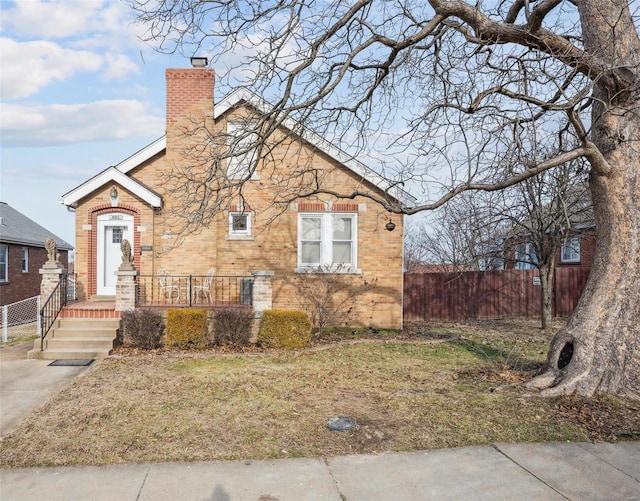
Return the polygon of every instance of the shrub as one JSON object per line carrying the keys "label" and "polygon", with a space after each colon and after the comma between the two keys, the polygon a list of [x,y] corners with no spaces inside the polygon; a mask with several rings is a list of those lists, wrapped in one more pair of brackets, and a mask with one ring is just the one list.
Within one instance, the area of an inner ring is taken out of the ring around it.
{"label": "shrub", "polygon": [[268,310],[264,312],[258,335],[258,343],[266,347],[289,349],[301,348],[306,346],[310,343],[312,326],[308,316],[305,312],[294,310]]}
{"label": "shrub", "polygon": [[215,313],[214,320],[215,344],[220,345],[243,346],[248,344],[251,337],[251,328],[253,320],[253,314],[252,310],[244,308],[227,308],[219,310]]}
{"label": "shrub", "polygon": [[167,332],[165,340],[165,344],[170,347],[176,347],[186,349],[199,349],[204,348],[208,345],[207,334],[207,312],[203,309],[176,309],[168,311],[167,320]]}
{"label": "shrub", "polygon": [[123,338],[126,343],[132,345],[137,348],[146,350],[155,349],[162,345],[162,339],[165,328],[164,322],[161,314],[155,311],[147,310],[135,310],[131,311],[125,311],[122,316]]}

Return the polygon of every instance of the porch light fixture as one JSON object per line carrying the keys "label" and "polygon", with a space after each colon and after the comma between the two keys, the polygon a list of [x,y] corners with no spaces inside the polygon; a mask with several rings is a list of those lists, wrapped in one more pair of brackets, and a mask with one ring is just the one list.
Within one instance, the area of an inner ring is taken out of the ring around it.
{"label": "porch light fixture", "polygon": [[390,232],[394,230],[396,226],[390,218],[388,222],[387,222],[385,226],[386,230],[390,231]]}
{"label": "porch light fixture", "polygon": [[190,58],[191,63],[193,68],[205,68],[208,64],[208,58],[206,57],[199,57],[195,56]]}
{"label": "porch light fixture", "polygon": [[110,190],[110,196],[111,206],[115,208],[118,204],[119,199],[117,190],[115,186],[112,186]]}

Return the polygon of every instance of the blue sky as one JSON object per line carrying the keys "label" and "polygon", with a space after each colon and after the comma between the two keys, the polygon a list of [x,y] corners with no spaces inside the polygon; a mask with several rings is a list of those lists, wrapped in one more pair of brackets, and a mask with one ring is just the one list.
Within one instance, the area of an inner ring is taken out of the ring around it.
{"label": "blue sky", "polygon": [[137,39],[141,28],[132,23],[129,9],[118,1],[89,0],[54,2],[36,0],[0,1],[0,199],[67,241],[74,244],[74,215],[59,203],[62,195],[107,167],[117,163],[164,134],[165,98],[164,70],[168,67],[190,67],[185,57],[161,55]]}

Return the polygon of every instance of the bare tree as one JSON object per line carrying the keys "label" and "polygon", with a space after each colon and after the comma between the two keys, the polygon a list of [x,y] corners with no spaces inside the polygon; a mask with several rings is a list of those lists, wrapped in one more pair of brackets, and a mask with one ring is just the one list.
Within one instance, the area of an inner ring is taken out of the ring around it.
{"label": "bare tree", "polygon": [[[548,370],[529,384],[547,395],[604,392],[626,394],[640,399],[640,229],[639,80],[640,39],[633,11],[637,0],[500,0],[489,1],[403,0],[396,2],[368,0],[313,2],[297,0],[258,2],[239,0],[133,0],[141,21],[149,23],[148,37],[162,50],[208,51],[217,67],[231,66],[257,93],[275,103],[273,110],[258,132],[266,138],[286,119],[292,119],[330,137],[352,138],[353,151],[366,154],[368,145],[395,162],[405,157],[397,170],[382,161],[377,170],[394,186],[402,182],[424,187],[425,198],[410,208],[370,190],[328,191],[309,169],[289,184],[297,190],[298,186],[346,198],[363,195],[379,201],[389,211],[408,214],[437,208],[465,190],[497,191],[582,157],[590,167],[590,187],[598,232],[595,260],[587,287],[568,325],[553,338],[547,361]],[[443,179],[443,193],[433,199],[432,179]],[[556,152],[537,147],[548,141],[557,146]],[[568,363],[559,363],[562,353],[573,353]]]}
{"label": "bare tree", "polygon": [[568,164],[529,179],[504,191],[505,199],[497,215],[511,225],[511,230],[506,240],[506,247],[508,254],[504,258],[517,264],[524,262],[527,267],[539,269],[540,274],[541,302],[541,321],[543,330],[550,327],[553,314],[555,266],[556,260],[564,245],[568,245],[570,239],[585,225],[593,222],[593,213],[588,186],[581,178],[582,168],[578,165]]}
{"label": "bare tree", "polygon": [[409,231],[406,240],[413,253],[421,255],[423,260],[442,264],[443,271],[464,270],[476,271],[493,270],[513,266],[539,270],[541,295],[541,324],[543,329],[550,328],[553,315],[555,262],[562,248],[586,224],[593,223],[593,214],[588,187],[584,180],[584,168],[581,162],[576,161],[542,173],[497,193],[467,192],[455,198],[440,210],[436,220],[418,230]]}
{"label": "bare tree", "polygon": [[482,271],[492,269],[502,269],[504,264],[503,253],[503,246],[509,227],[495,212],[495,194],[477,193],[468,192],[460,195],[434,213],[435,217],[418,225],[408,226],[405,230],[405,252],[420,257],[420,262],[432,264],[435,271]]}

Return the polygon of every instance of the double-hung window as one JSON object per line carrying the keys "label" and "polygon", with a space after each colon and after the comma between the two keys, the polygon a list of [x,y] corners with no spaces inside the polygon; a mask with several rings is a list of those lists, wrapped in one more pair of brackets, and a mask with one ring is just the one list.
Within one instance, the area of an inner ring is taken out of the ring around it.
{"label": "double-hung window", "polygon": [[564,263],[580,263],[580,241],[579,237],[568,238],[562,245],[561,254],[561,261]]}
{"label": "double-hung window", "polygon": [[530,243],[525,243],[516,245],[515,252],[515,258],[516,264],[515,268],[520,270],[533,269],[537,268],[537,262],[538,262],[535,250],[533,243],[529,242]]}
{"label": "double-hung window", "polygon": [[22,266],[21,268],[23,273],[27,273],[29,270],[29,259],[28,248],[24,247],[22,249]]}
{"label": "double-hung window", "polygon": [[8,245],[0,245],[0,282],[8,282]]}
{"label": "double-hung window", "polygon": [[298,234],[298,267],[300,271],[353,272],[357,272],[357,214],[345,213],[300,213],[299,217]]}

